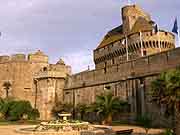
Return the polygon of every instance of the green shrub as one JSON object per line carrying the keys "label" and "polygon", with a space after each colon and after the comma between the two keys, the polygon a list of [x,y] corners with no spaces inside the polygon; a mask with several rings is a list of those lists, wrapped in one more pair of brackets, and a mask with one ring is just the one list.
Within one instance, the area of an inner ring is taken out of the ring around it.
{"label": "green shrub", "polygon": [[[1,98],[0,103],[0,113],[5,117],[3,118],[11,121],[15,121],[23,119],[29,119],[33,119],[33,120],[39,117],[39,111],[37,109],[33,109],[29,101],[24,101],[18,100],[20,101],[12,100],[8,100],[6,99],[2,100]],[[27,118],[26,117],[27,115]]]}
{"label": "green shrub", "polygon": [[168,129],[166,129],[165,133],[162,135],[175,135],[173,131],[174,130]]}
{"label": "green shrub", "polygon": [[12,100],[10,99],[1,99],[0,104],[0,112],[1,114],[4,118],[5,120],[7,116],[8,118],[8,112],[9,114],[10,107],[12,104]]}
{"label": "green shrub", "polygon": [[23,118],[21,117],[25,114],[29,115],[27,114],[30,113],[32,110],[33,109],[29,101],[13,101],[13,102],[10,107],[9,116],[9,120],[15,121],[13,120],[19,120]]}

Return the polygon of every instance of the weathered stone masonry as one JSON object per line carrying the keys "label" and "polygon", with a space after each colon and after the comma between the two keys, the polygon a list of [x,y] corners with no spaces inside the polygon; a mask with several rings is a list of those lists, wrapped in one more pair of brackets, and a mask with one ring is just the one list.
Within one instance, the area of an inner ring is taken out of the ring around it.
{"label": "weathered stone masonry", "polygon": [[[151,81],[153,80],[162,72],[172,68],[175,68],[180,65],[180,48],[175,49],[175,36],[170,32],[155,29],[156,22],[152,21],[150,15],[144,12],[141,8],[136,5],[129,5],[122,8],[122,25],[118,26],[107,33],[104,37],[102,41],[94,51],[94,56],[95,70],[82,72],[68,77],[65,85],[64,94],[64,102],[74,104],[75,106],[78,104],[90,104],[94,102],[97,95],[102,93],[106,87],[110,87],[110,90],[113,92],[114,96],[117,96],[122,99],[128,101],[129,105],[130,105],[131,117],[134,118],[138,115],[142,114],[146,112],[151,112],[155,114],[157,122],[161,122],[165,120],[162,116],[163,112],[163,109],[158,107],[150,102],[152,96],[149,96],[150,88]],[[167,121],[162,123],[169,122]]]}
{"label": "weathered stone masonry", "polygon": [[6,82],[10,82],[11,86],[10,87],[9,93],[9,97],[12,97],[18,100],[29,100],[31,103],[33,107],[37,108],[40,112],[40,119],[46,120],[52,118],[51,112],[52,108],[55,104],[55,100],[59,100],[62,101],[63,95],[63,91],[65,79],[67,76],[71,74],[71,67],[66,65],[65,64],[61,59],[55,64],[49,64],[48,61],[48,56],[46,56],[43,52],[39,51],[35,52],[37,53],[31,54],[29,54],[26,58],[26,55],[22,54],[18,54],[10,56],[0,56],[0,97],[5,98],[7,97],[4,86],[2,85]]}
{"label": "weathered stone masonry", "polygon": [[[151,81],[155,79],[160,72],[180,66],[180,48],[175,48],[175,37],[172,33],[163,30],[155,31],[155,22],[151,20],[151,17],[136,5],[129,5],[122,8],[122,24],[108,32],[104,37],[102,41],[94,51],[94,57],[95,69],[86,71],[72,75],[71,74],[71,67],[66,65],[61,58],[56,64],[48,64],[48,57],[43,52],[39,51],[33,54],[29,54],[27,57],[23,54],[19,54],[11,56],[0,56],[0,97],[5,98],[6,96],[3,84],[4,82],[9,81],[11,84],[9,96],[22,100],[29,100],[34,107],[40,110],[40,119],[47,120],[52,118],[51,111],[56,102],[69,103],[76,105],[80,103],[87,104],[94,103],[96,96],[104,92],[105,87],[110,87],[114,95],[129,102],[132,119],[138,114],[142,114],[146,112],[152,112],[156,114],[157,122],[162,122],[158,119],[165,120],[162,116],[163,110],[150,102],[149,90]],[[127,57],[127,52],[128,54],[128,60]]]}
{"label": "weathered stone masonry", "polygon": [[90,71],[86,71],[82,73],[73,75],[69,77],[64,90],[64,96],[65,102],[69,103],[73,103],[73,94],[75,94],[75,106],[79,103],[85,103],[89,104],[95,102],[95,96],[99,94],[104,91],[105,86],[110,86],[115,96],[117,96],[125,100],[129,103],[131,107],[131,111],[134,115],[139,114],[146,112],[154,112],[154,113],[159,111],[154,105],[152,108],[152,103],[149,102],[149,94],[150,82],[160,73],[169,69],[175,68],[180,66],[180,48],[176,48],[176,49],[148,56],[139,58],[138,59],[107,67],[107,71],[105,74],[103,68]]}

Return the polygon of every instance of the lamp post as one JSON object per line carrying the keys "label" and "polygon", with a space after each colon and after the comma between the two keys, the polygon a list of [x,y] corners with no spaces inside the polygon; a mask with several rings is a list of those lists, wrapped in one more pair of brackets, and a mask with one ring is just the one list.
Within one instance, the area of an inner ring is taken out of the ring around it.
{"label": "lamp post", "polygon": [[73,111],[72,114],[73,112],[72,116],[73,114],[73,119],[75,119],[75,90],[73,90]]}
{"label": "lamp post", "polygon": [[[74,120],[75,118],[75,90],[73,88],[72,93],[72,98],[73,98],[72,102],[74,103],[72,103],[73,107],[72,116]],[[67,95],[71,94],[70,92],[66,92],[65,94]]]}

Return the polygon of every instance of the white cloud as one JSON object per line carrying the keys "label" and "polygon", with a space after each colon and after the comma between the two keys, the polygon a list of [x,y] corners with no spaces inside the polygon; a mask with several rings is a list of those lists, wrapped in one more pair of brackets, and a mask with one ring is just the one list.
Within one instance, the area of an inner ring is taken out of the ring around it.
{"label": "white cloud", "polygon": [[65,61],[67,65],[75,65],[72,68],[73,73],[75,73],[86,70],[89,68],[92,69],[94,68],[94,64],[92,64],[93,62],[93,57],[91,53],[87,52],[83,52],[79,51],[81,52],[76,52],[69,54],[65,55],[67,56],[62,56],[62,57]]}

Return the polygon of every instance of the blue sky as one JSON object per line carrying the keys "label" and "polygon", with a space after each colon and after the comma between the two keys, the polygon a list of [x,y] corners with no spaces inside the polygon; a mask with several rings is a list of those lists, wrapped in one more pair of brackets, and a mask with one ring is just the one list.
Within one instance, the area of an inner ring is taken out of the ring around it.
{"label": "blue sky", "polygon": [[[39,49],[45,52],[49,57],[51,63],[55,63],[61,56],[65,61],[66,63],[72,66],[73,72],[78,72],[84,70],[86,70],[88,66],[93,67],[93,58],[92,53],[102,39],[106,32],[115,27],[121,24],[121,16],[120,11],[121,7],[127,4],[127,0],[79,0],[0,0],[1,4],[0,5],[0,31],[2,32],[2,36],[0,38],[0,55],[23,53],[28,53],[33,52]],[[176,16],[180,27],[180,0],[132,0],[131,2],[139,5],[147,12],[151,15],[153,20],[157,22],[161,28],[171,31],[174,21]]]}

